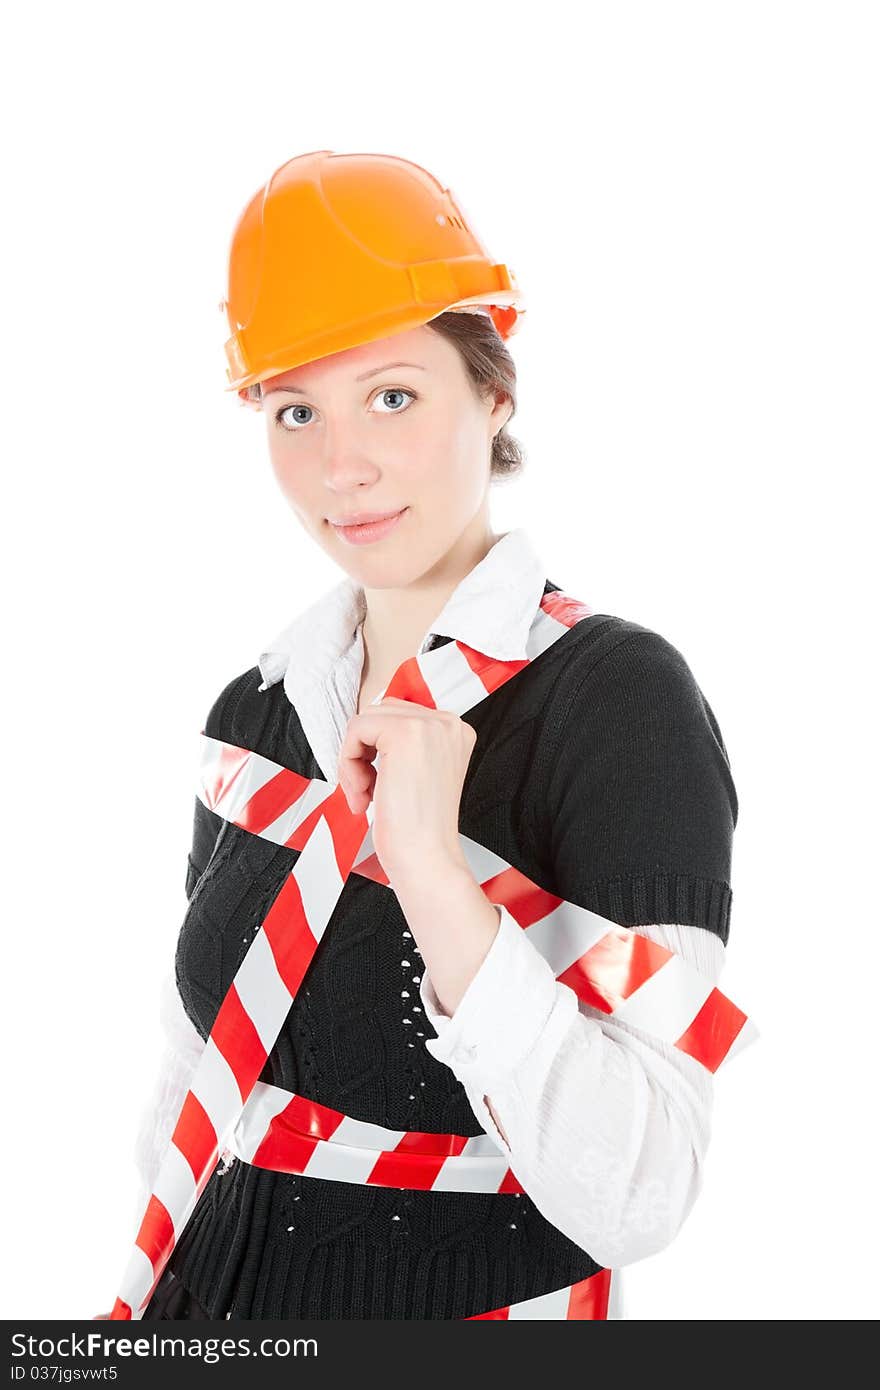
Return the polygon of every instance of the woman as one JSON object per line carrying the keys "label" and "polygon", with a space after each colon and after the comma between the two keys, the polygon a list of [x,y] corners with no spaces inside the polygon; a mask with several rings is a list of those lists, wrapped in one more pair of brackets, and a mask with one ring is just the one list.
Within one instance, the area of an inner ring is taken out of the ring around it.
{"label": "woman", "polygon": [[[342,789],[351,814],[370,812],[373,849],[385,879],[350,872],[259,1080],[342,1117],[406,1135],[459,1136],[503,1156],[517,1181],[480,1190],[445,1190],[279,1170],[228,1149],[210,1177],[142,1314],[146,1318],[461,1318],[485,1316],[622,1316],[619,1267],[659,1251],[674,1238],[699,1193],[709,1137],[712,1072],[677,1046],[579,999],[507,910],[496,907],[464,848],[474,841],[545,891],[677,953],[713,983],[720,976],[731,916],[730,859],[737,800],[719,727],[681,654],[657,633],[617,616],[584,613],[536,660],[528,645],[536,613],[558,589],[523,527],[498,536],[489,517],[492,480],[515,474],[523,459],[507,428],[516,406],[514,365],[505,343],[522,308],[512,275],[487,257],[451,196],[420,167],[389,157],[319,153],[284,164],[244,212],[231,249],[229,310],[231,386],[263,413],[273,473],[301,526],[346,576],[295,620],[214,701],[204,736]],[[301,852],[251,833],[197,800],[183,921],[167,1018],[176,1048],[138,1142],[149,1193],[193,1070],[231,983]],[[495,663],[518,663],[518,674],[461,714],[384,694],[408,659],[455,642]],[[546,1312],[541,1301],[562,1288],[590,1291],[579,1312]],[[409,258],[411,299],[384,276]],[[363,255],[375,256],[374,304],[366,305]],[[455,278],[481,264],[484,282]]]}

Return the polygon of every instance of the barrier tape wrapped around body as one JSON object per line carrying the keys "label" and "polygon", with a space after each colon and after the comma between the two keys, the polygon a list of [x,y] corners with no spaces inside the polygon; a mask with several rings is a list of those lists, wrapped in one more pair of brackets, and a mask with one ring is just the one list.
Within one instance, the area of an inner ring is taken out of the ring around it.
{"label": "barrier tape wrapped around body", "polygon": [[[248,749],[211,738],[202,731],[199,794],[206,807],[242,829],[299,852],[298,857],[272,903],[220,1005],[164,1155],[110,1314],[111,1319],[141,1319],[184,1227],[227,1145],[232,1153],[259,1166],[332,1179],[425,1190],[519,1192],[523,1190],[490,1138],[390,1130],[350,1118],[316,1102],[258,1080],[351,872],[388,884],[371,844],[372,802],[365,813],[352,813],[340,785],[301,776]],[[467,861],[490,901],[512,915],[563,982],[588,1004],[669,1041],[713,1072],[759,1035],[753,1024],[718,988],[674,952],[543,889],[487,848],[462,835]],[[526,659],[507,662],[487,657],[457,639],[405,660],[373,704],[392,696],[463,715],[537,658],[593,610],[558,590],[543,595],[529,631]],[[473,1318],[606,1318],[612,1271],[604,1269],[584,1280],[523,1302],[477,1314]]]}

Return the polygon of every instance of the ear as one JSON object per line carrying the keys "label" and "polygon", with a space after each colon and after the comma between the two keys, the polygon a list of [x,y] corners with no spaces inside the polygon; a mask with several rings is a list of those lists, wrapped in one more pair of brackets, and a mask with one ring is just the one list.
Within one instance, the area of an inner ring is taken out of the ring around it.
{"label": "ear", "polygon": [[495,392],[496,403],[492,413],[492,419],[496,421],[500,420],[493,432],[493,437],[499,433],[507,423],[513,413],[513,402],[507,393],[502,391]]}

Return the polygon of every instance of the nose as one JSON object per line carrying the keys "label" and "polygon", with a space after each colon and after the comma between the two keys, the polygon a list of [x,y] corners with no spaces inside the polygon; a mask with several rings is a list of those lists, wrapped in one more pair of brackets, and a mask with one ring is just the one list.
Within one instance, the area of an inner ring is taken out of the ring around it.
{"label": "nose", "polygon": [[338,427],[326,430],[323,463],[324,480],[328,488],[335,493],[342,493],[354,488],[375,483],[381,476],[381,468],[364,450],[362,442],[355,431]]}

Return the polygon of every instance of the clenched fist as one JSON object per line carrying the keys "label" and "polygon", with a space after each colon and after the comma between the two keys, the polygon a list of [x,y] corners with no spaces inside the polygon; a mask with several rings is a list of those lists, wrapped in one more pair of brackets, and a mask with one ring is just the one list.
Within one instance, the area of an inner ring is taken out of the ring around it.
{"label": "clenched fist", "polygon": [[420,865],[464,864],[457,828],[462,787],[476,739],[475,730],[455,713],[429,708],[393,696],[350,719],[339,756],[338,778],[352,812],[363,812],[373,803],[372,835],[375,852],[391,883],[400,875],[417,873]]}

